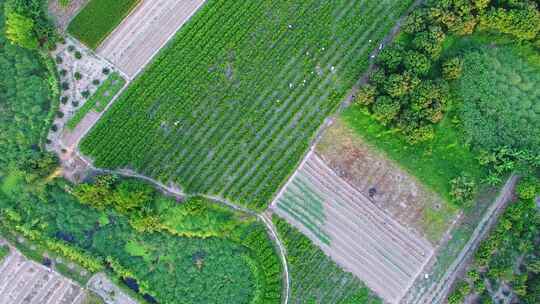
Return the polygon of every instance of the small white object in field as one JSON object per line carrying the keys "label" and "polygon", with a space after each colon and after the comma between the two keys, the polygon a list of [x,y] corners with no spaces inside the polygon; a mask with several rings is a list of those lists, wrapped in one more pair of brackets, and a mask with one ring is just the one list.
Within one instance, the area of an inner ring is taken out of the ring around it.
{"label": "small white object in field", "polygon": [[291,84],[290,82],[289,87],[292,88],[293,86],[292,82]]}
{"label": "small white object in field", "polygon": [[322,48],[323,52],[325,49],[323,46]]}
{"label": "small white object in field", "polygon": [[373,41],[371,39],[367,42],[371,43]]}
{"label": "small white object in field", "polygon": [[380,44],[379,46],[379,50],[382,50],[383,46],[383,44]]}
{"label": "small white object in field", "polygon": [[333,66],[331,66],[331,71],[335,71],[335,67]]}
{"label": "small white object in field", "polygon": [[289,29],[292,29],[293,27],[290,23],[288,26]]}
{"label": "small white object in field", "polygon": [[180,121],[177,121],[173,124],[176,126],[178,126],[180,123]]}
{"label": "small white object in field", "polygon": [[426,273],[424,276],[425,279],[428,279],[429,278],[429,274]]}
{"label": "small white object in field", "polygon": [[371,59],[375,58],[375,55],[371,55],[370,58],[373,58]]}

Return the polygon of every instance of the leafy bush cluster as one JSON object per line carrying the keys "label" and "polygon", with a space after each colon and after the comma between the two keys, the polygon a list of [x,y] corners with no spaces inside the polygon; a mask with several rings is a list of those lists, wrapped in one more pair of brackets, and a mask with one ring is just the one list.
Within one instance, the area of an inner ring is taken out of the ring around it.
{"label": "leafy bush cluster", "polygon": [[517,186],[516,191],[519,200],[512,202],[504,212],[492,232],[480,245],[475,255],[473,264],[467,274],[466,280],[458,283],[453,293],[449,295],[448,303],[462,303],[464,297],[472,293],[479,294],[484,303],[490,303],[493,294],[495,294],[502,283],[509,285],[522,303],[532,304],[537,303],[540,298],[540,244],[537,240],[540,236],[540,214],[537,210],[535,199],[540,195],[540,181],[535,177],[529,176],[522,179]]}
{"label": "leafy bush cluster", "polygon": [[482,0],[447,0],[445,1],[430,1],[423,7],[414,11],[407,19],[403,29],[404,34],[391,46],[384,49],[377,59],[378,69],[370,78],[369,83],[361,88],[357,97],[358,103],[368,106],[373,116],[383,124],[395,127],[405,134],[410,143],[416,143],[432,139],[434,135],[433,125],[441,121],[450,103],[449,89],[447,81],[459,79],[463,68],[462,58],[447,58],[444,62],[440,62],[440,57],[446,37],[450,35],[461,36],[471,34],[477,29],[512,34],[518,39],[536,40],[540,29],[540,15],[534,2],[526,1],[501,1],[493,2]]}
{"label": "leafy bush cluster", "polygon": [[486,48],[475,51],[466,54],[463,76],[457,83],[457,92],[464,101],[461,108],[461,115],[467,141],[483,152],[479,160],[490,169],[489,183],[496,184],[504,173],[516,170],[522,171],[540,166],[540,154],[538,148],[540,144],[540,105],[538,101],[540,97],[540,66],[533,64],[529,58],[520,58],[511,47]]}
{"label": "leafy bush cluster", "polygon": [[251,303],[256,304],[262,304],[281,303],[283,279],[282,276],[282,263],[276,252],[277,248],[274,247],[272,243],[268,241],[268,236],[265,227],[259,223],[255,223],[245,226],[241,229],[237,229],[232,238],[247,248],[249,248],[249,252],[243,256],[249,261],[251,269],[257,282],[258,289]]}
{"label": "leafy bush cluster", "polygon": [[0,263],[2,262],[5,257],[9,255],[10,251],[9,247],[6,245],[0,245]]}
{"label": "leafy bush cluster", "polygon": [[47,1],[41,0],[7,0],[0,2],[0,6],[5,6],[6,25],[5,32],[8,39],[13,43],[21,47],[28,49],[35,50],[43,46],[48,47],[53,47],[56,40],[56,33],[54,27],[49,19],[47,12],[44,8],[47,7]]}
{"label": "leafy bush cluster", "polygon": [[474,201],[475,195],[477,190],[477,186],[475,180],[466,175],[462,175],[451,180],[451,194],[454,201],[458,206],[470,206]]}

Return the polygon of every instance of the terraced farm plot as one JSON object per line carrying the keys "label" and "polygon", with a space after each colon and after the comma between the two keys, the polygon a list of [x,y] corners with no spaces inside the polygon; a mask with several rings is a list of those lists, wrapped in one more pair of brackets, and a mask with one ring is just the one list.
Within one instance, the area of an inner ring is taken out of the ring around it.
{"label": "terraced farm plot", "polygon": [[189,193],[205,193],[220,196],[256,209],[263,209],[285,179],[295,168],[308,146],[313,135],[324,120],[333,111],[367,66],[369,54],[412,1],[351,1],[347,0],[327,1],[225,1],[211,0],[177,33],[176,37],[143,74],[137,78],[82,142],[81,151],[93,158],[95,166],[111,168],[127,167],[166,183],[175,183]]}
{"label": "terraced farm plot", "polygon": [[40,265],[28,260],[18,252],[14,251],[0,263],[0,304],[82,304],[87,295],[85,291],[79,286]]}
{"label": "terraced farm plot", "polygon": [[[433,253],[433,248],[429,242],[408,230],[375,205],[372,201],[335,174],[316,153],[312,153],[286,188],[277,198],[272,208],[279,215],[295,226],[304,233],[341,266],[354,274],[386,301],[394,303],[400,300],[418,275]],[[308,202],[312,200],[312,195],[323,198],[322,210]],[[323,213],[324,222],[317,222],[313,220],[322,216],[317,213]],[[295,197],[294,202],[289,198]]]}
{"label": "terraced farm plot", "polygon": [[130,77],[134,77],[143,68],[178,29],[204,4],[205,0],[140,0],[141,4],[121,23],[111,35],[104,40],[97,50],[98,54],[111,61],[121,70]]}

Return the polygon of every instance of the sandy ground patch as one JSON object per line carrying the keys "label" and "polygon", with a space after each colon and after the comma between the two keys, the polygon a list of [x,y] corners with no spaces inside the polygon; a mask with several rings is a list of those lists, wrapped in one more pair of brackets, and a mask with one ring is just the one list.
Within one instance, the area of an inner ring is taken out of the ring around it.
{"label": "sandy ground patch", "polygon": [[384,210],[403,225],[415,231],[419,234],[429,239],[433,244],[437,244],[455,217],[456,211],[452,209],[435,193],[424,186],[412,176],[392,161],[388,160],[381,152],[375,150],[363,141],[338,118],[333,125],[328,129],[315,149],[330,167],[342,178],[351,184],[380,208]]}
{"label": "sandy ground patch", "polygon": [[311,153],[295,175],[292,181],[276,200],[272,208],[276,213],[298,228],[339,264],[343,268],[353,273],[384,299],[388,302],[395,303],[400,300],[419,274],[433,253],[433,248],[429,242],[411,231],[399,223],[362,193],[336,174],[316,153]]}
{"label": "sandy ground patch", "polygon": [[205,0],[143,0],[134,10],[97,49],[97,53],[110,61],[131,78],[135,77],[138,73],[168,41],[185,22],[204,4]]}

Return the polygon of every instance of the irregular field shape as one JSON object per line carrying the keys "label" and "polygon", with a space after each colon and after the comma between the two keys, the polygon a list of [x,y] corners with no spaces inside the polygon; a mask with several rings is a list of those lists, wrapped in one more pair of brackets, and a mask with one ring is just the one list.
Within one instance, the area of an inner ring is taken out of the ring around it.
{"label": "irregular field shape", "polygon": [[142,0],[142,3],[112,32],[97,49],[98,54],[109,60],[123,72],[127,75],[132,78],[140,71],[179,28],[204,4],[205,0]]}
{"label": "irregular field shape", "polygon": [[366,67],[369,53],[410,3],[406,1],[226,1],[208,2],[180,31],[175,39],[143,74],[137,78],[83,141],[80,150],[94,159],[97,166],[112,168],[128,167],[166,183],[172,182],[181,186],[185,192],[218,195],[261,210],[286,178],[294,169],[307,148],[315,131],[336,106]]}
{"label": "irregular field shape", "polygon": [[82,303],[87,294],[84,291],[80,286],[76,285],[67,279],[54,272],[51,272],[43,266],[28,260],[19,253],[13,251],[0,265],[0,304],[78,304]]}
{"label": "irregular field shape", "polygon": [[[433,248],[427,240],[416,236],[393,219],[357,190],[335,174],[316,153],[312,153],[288,186],[277,199],[273,209],[280,215],[307,235],[326,253],[338,264],[354,274],[363,281],[374,291],[388,302],[396,303],[405,293],[418,275],[433,253]],[[329,244],[322,242],[319,235],[314,234],[310,228],[298,218],[309,218],[310,210],[298,208],[294,215],[286,208],[282,208],[287,195],[308,198],[293,185],[295,180],[301,181],[304,185],[308,185],[312,192],[324,198],[324,211],[326,219],[320,229],[331,239]]]}

